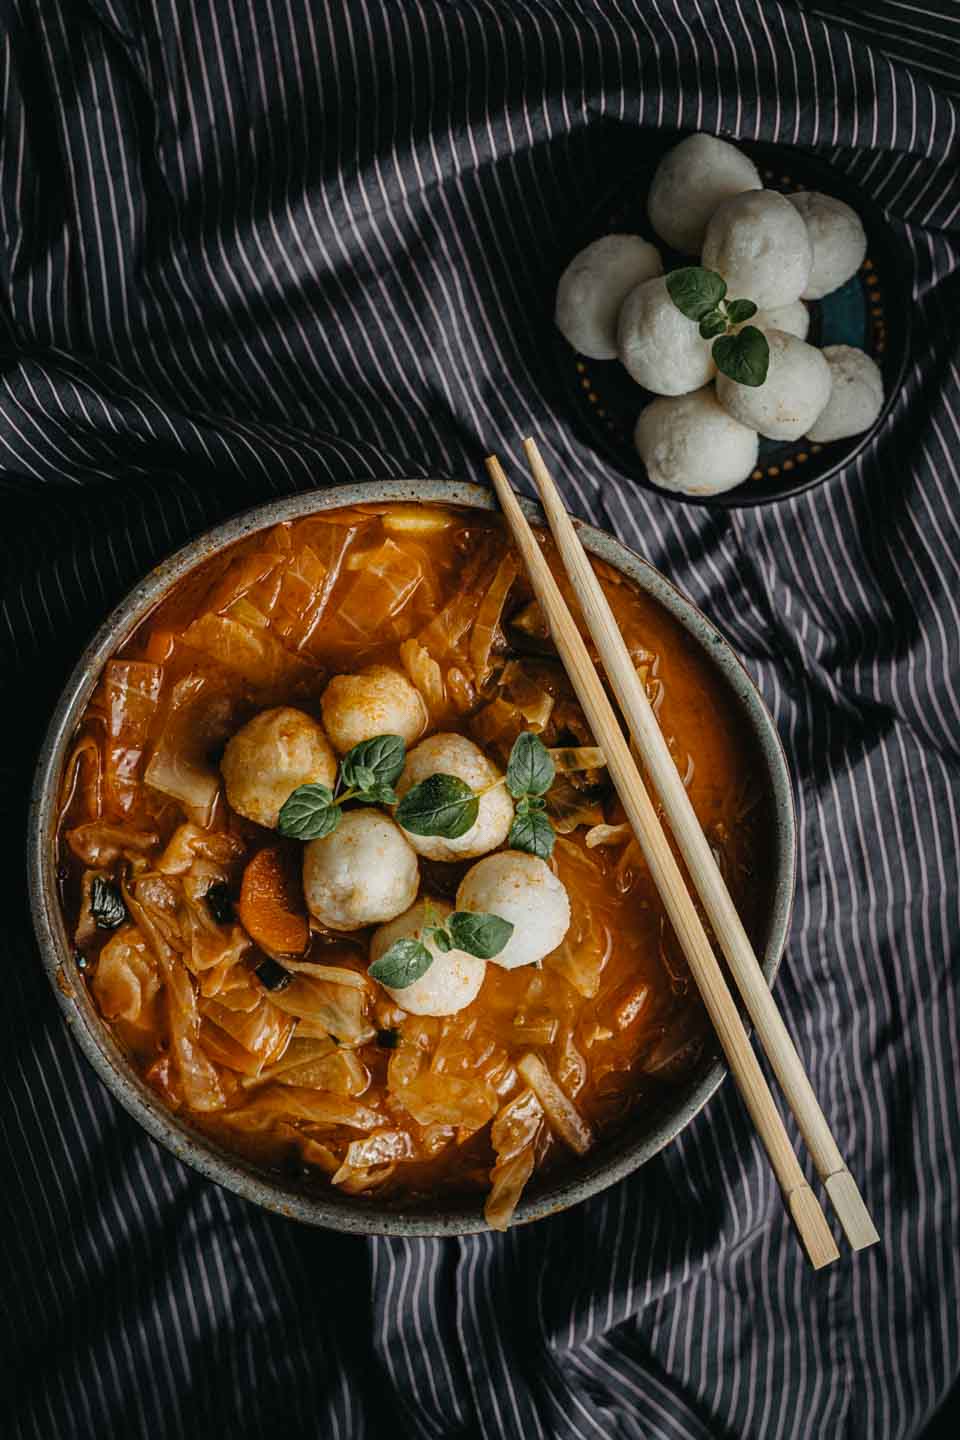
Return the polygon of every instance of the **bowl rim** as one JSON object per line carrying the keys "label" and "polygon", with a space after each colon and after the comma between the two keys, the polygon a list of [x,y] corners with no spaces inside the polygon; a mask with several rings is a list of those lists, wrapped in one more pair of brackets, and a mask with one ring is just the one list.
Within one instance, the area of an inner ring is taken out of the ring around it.
{"label": "bowl rim", "polygon": [[[149,572],[107,616],[84,649],[65,684],[51,718],[37,762],[28,815],[27,880],[33,922],[43,965],[67,1024],[93,1070],[130,1115],[177,1158],[239,1196],[289,1218],[350,1233],[434,1237],[486,1232],[480,1203],[437,1210],[383,1206],[330,1192],[310,1193],[280,1176],[274,1177],[214,1141],[167,1108],[136,1071],[97,1012],[79,971],[59,903],[55,841],[60,776],[77,724],[107,661],[170,589],[190,571],[232,543],[277,523],[355,504],[396,503],[440,503],[494,511],[499,508],[492,490],[468,482],[428,479],[359,482],[280,498],[247,510],[201,533]],[[662,604],[718,667],[745,716],[763,756],[773,801],[776,857],[768,937],[762,963],[767,982],[772,985],[788,935],[796,873],[797,847],[794,797],[786,758],[776,727],[756,686],[730,645],[697,607],[657,570],[613,536],[577,520],[577,528],[588,552],[606,561]],[[674,1139],[711,1099],[728,1071],[723,1059],[715,1060],[692,1088],[667,1105],[648,1134],[621,1145],[611,1136],[612,1155],[601,1153],[521,1200],[513,1224],[531,1222],[580,1202],[629,1175]],[[523,496],[520,503],[529,520],[545,525],[541,507]]]}

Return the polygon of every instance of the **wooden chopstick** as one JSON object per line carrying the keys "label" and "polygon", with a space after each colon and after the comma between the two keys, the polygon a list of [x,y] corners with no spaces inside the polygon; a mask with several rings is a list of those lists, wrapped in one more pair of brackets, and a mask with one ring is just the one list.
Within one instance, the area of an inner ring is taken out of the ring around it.
{"label": "wooden chopstick", "polygon": [[853,1176],[849,1171],[828,1124],[703,831],[605,595],[535,442],[528,438],[523,444],[552,533],[609,680],[697,891],[757,1033],[760,1042],[778,1080],[849,1243],[856,1251],[877,1242],[879,1237]]}
{"label": "wooden chopstick", "polygon": [[811,1263],[818,1269],[838,1258],[837,1247],[822,1210],[803,1173],[694,904],[633,757],[582,638],[497,457],[490,456],[486,466],[556,646],[598,745],[604,750],[608,770],[689,965],[754,1124],[765,1147],[792,1218]]}

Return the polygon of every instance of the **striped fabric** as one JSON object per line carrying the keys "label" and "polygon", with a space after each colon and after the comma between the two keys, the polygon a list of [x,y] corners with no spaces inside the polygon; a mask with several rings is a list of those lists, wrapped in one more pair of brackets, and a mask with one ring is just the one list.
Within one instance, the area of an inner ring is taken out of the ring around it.
{"label": "striped fabric", "polygon": [[[0,651],[5,697],[0,782],[6,860],[0,1062],[3,1362],[0,1434],[29,1440],[251,1437],[585,1440],[888,1440],[925,1434],[960,1372],[958,1029],[960,774],[960,141],[955,104],[960,52],[955,0],[814,6],[742,0],[2,0],[0,158]],[[20,836],[31,760],[66,671],[96,622],[148,566],[205,526],[264,497],[362,477],[481,474],[479,459],[493,445],[515,457],[523,434],[535,433],[572,506],[660,564],[731,637],[773,710],[795,772],[802,846],[797,907],[778,995],[833,1126],[881,1226],[882,1245],[815,1276],[806,1268],[737,1095],[729,1083],[679,1141],[627,1182],[571,1211],[517,1232],[438,1242],[349,1238],[294,1226],[203,1181],[144,1136],[91,1074],[64,1029],[37,960],[22,893]],[[804,498],[756,511],[705,513],[637,492],[573,439],[545,367],[552,282],[580,216],[642,149],[646,132],[683,126],[820,148],[886,206],[913,263],[915,344],[906,387],[882,433],[850,471]]]}

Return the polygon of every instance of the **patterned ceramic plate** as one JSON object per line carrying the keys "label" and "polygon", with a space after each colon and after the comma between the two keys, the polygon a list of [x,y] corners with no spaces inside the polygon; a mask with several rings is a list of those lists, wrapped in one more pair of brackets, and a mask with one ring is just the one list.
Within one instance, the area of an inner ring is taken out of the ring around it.
{"label": "patterned ceramic plate", "polygon": [[[808,302],[811,319],[808,341],[818,347],[841,343],[864,349],[881,367],[886,398],[879,426],[899,390],[908,357],[910,317],[910,263],[881,210],[851,180],[815,156],[788,148],[745,143],[740,146],[758,165],[765,187],[783,192],[816,190],[846,201],[860,215],[868,236],[868,252],[861,269],[846,285],[819,301]],[[581,436],[623,474],[656,493],[689,503],[724,508],[754,505],[794,495],[822,481],[848,463],[867,441],[872,432],[827,444],[761,440],[757,469],[744,484],[716,497],[677,496],[651,485],[633,446],[632,433],[639,412],[652,396],[633,382],[618,361],[596,362],[575,352],[554,327],[560,380]],[[646,191],[660,155],[681,136],[667,142],[595,211],[569,258],[592,240],[612,232],[636,233],[658,245],[667,271],[696,261],[666,248],[652,230],[646,216]]]}

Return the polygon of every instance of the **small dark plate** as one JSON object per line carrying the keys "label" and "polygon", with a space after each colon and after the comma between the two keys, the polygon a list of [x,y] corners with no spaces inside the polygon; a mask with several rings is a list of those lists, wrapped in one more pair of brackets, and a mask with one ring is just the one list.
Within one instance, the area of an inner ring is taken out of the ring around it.
{"label": "small dark plate", "polygon": [[[761,439],[758,466],[749,479],[731,491],[708,497],[679,495],[652,485],[632,443],[633,429],[641,409],[654,397],[632,381],[619,361],[596,361],[576,353],[554,326],[555,352],[560,381],[579,434],[622,474],[656,494],[686,503],[721,508],[752,506],[795,495],[825,480],[852,460],[883,421],[901,386],[909,352],[912,267],[907,253],[882,212],[856,183],[815,155],[788,147],[737,143],[758,167],[765,187],[783,192],[819,191],[844,201],[858,213],[867,233],[868,251],[860,271],[843,287],[818,301],[807,302],[811,320],[808,342],[820,347],[841,343],[861,348],[875,360],[883,373],[884,407],[873,429],[860,435],[822,445],[803,440],[786,442]],[[657,144],[643,163],[597,207],[572,250],[569,259],[591,241],[609,233],[636,233],[657,245],[666,271],[697,262],[666,247],[653,231],[646,216],[646,198],[652,175],[663,153],[683,137],[678,135]]]}

